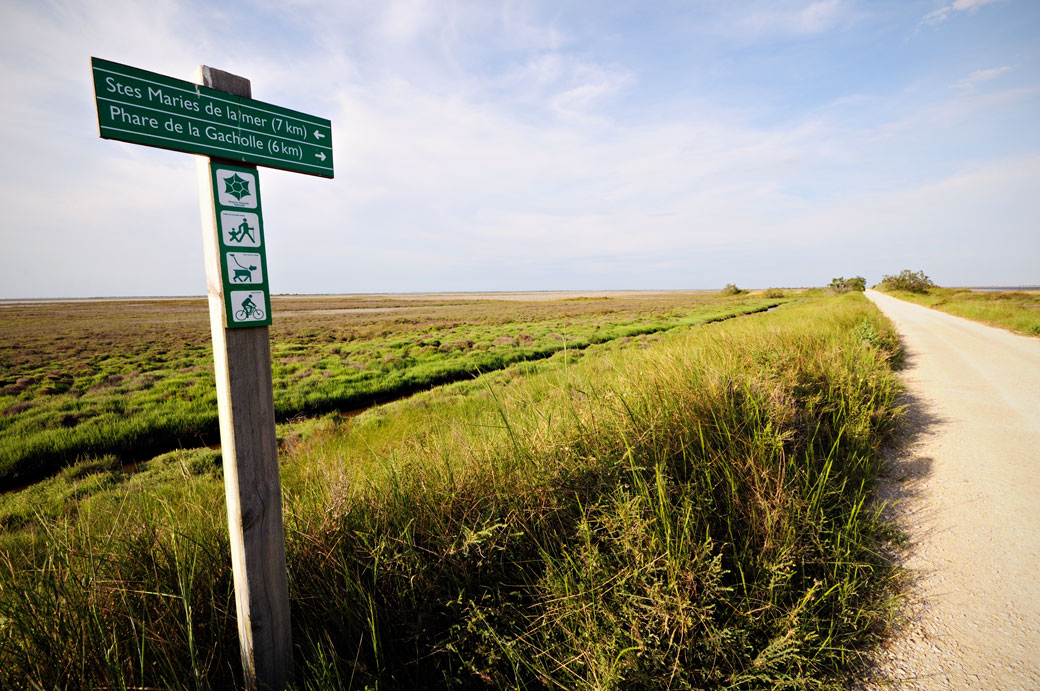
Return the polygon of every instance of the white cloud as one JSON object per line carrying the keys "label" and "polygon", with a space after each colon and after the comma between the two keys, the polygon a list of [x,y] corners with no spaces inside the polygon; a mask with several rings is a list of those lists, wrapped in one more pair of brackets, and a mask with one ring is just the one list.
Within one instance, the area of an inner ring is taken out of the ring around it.
{"label": "white cloud", "polygon": [[635,77],[630,71],[618,66],[600,64],[583,58],[558,52],[551,52],[537,55],[497,76],[485,81],[483,88],[495,92],[504,103],[540,111],[554,116],[588,124],[602,121],[594,113],[611,99],[620,95],[635,82]]}
{"label": "white cloud", "polygon": [[382,28],[383,36],[395,41],[409,41],[413,39],[421,32],[428,27],[433,18],[431,14],[431,3],[424,0],[398,0],[387,3]]}
{"label": "white cloud", "polygon": [[954,12],[974,12],[986,5],[1002,2],[1007,0],[955,0],[954,2],[943,6],[931,12],[922,19],[926,23],[937,23],[947,20]]}
{"label": "white cloud", "polygon": [[818,0],[808,4],[797,2],[755,4],[750,10],[740,15],[736,23],[743,31],[756,36],[767,35],[804,36],[820,34],[854,20],[851,3],[841,0]]}
{"label": "white cloud", "polygon": [[[1040,256],[1040,240],[1033,219],[1040,217],[1040,157],[1033,155],[997,160],[916,185],[880,193],[864,193],[783,221],[774,231],[789,241],[795,251],[817,251],[831,245],[833,261],[851,252],[857,256],[855,271],[879,280],[882,273],[894,273],[904,268],[923,268],[936,282],[946,285],[996,285],[1037,284],[1040,278],[1034,257]],[[994,252],[994,246],[1005,250]],[[821,275],[817,282],[827,280]]]}
{"label": "white cloud", "polygon": [[[183,78],[198,61],[252,77],[255,97],[333,119],[337,176],[331,181],[265,170],[262,177],[272,286],[277,291],[322,291],[624,286],[745,284],[799,281],[814,254],[873,256],[869,229],[898,227],[908,245],[932,230],[917,231],[898,213],[921,223],[949,224],[959,211],[978,224],[985,214],[964,211],[970,198],[983,210],[998,202],[1022,214],[1033,188],[1011,187],[1003,198],[994,192],[1010,175],[973,178],[942,193],[924,188],[951,176],[931,162],[936,150],[951,157],[975,135],[1015,137],[1017,130],[993,127],[1000,114],[1035,111],[1037,87],[970,93],[973,87],[1008,71],[1006,66],[976,71],[934,101],[907,103],[903,93],[840,97],[815,112],[802,110],[779,122],[766,108],[730,109],[724,94],[669,95],[666,108],[645,97],[647,70],[678,63],[626,62],[626,54],[593,49],[523,3],[460,3],[443,0],[316,4],[303,0],[253,5],[274,37],[199,29],[210,8],[167,1],[150,7],[129,2],[112,10],[98,0],[91,4],[16,5],[10,14],[17,26],[0,27],[1,72],[26,97],[0,102],[6,164],[0,171],[0,198],[6,213],[0,264],[0,295],[71,293],[82,283],[85,294],[139,292],[198,293],[202,288],[194,165],[188,156],[97,140],[86,56],[91,53]],[[855,4],[835,1],[753,4],[751,13],[719,12],[743,21],[743,35],[811,36],[857,21]],[[163,239],[163,263],[125,262],[151,236]],[[1021,229],[1022,221],[995,210],[1005,228]],[[26,136],[35,126],[56,134],[45,141]],[[93,253],[89,272],[76,274],[87,252]],[[854,266],[833,269],[846,275],[867,272]],[[282,33],[306,39],[279,44]],[[736,62],[739,48],[721,56]],[[835,244],[836,227],[849,233]]]}
{"label": "white cloud", "polygon": [[1007,65],[994,68],[976,70],[952,85],[953,88],[971,91],[981,84],[992,80],[1004,73],[1012,69],[1012,67]]}
{"label": "white cloud", "polygon": [[1040,84],[1013,88],[986,90],[976,93],[969,89],[960,90],[948,99],[920,104],[903,113],[902,117],[880,122],[868,135],[869,141],[877,144],[892,137],[938,137],[940,132],[953,132],[961,128],[968,128],[974,123],[981,123],[984,129],[991,131],[997,118],[1007,115],[1035,110],[1040,100]]}

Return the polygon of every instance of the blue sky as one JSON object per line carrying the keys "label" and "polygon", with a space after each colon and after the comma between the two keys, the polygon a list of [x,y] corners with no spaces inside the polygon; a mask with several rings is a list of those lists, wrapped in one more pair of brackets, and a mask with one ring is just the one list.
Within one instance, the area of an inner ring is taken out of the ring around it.
{"label": "blue sky", "polygon": [[749,287],[820,285],[839,275],[862,275],[872,282],[904,268],[921,269],[943,285],[1040,284],[1040,4],[1032,0],[529,2],[386,0],[376,2],[269,0],[249,3],[1,0],[0,63],[6,95],[0,105],[0,199],[0,297],[203,294],[205,284],[194,157],[98,139],[88,58],[96,56],[188,80],[202,63],[249,77],[255,98],[332,119],[336,169],[334,181],[261,168],[270,285],[275,293],[491,290],[714,288],[730,282]]}

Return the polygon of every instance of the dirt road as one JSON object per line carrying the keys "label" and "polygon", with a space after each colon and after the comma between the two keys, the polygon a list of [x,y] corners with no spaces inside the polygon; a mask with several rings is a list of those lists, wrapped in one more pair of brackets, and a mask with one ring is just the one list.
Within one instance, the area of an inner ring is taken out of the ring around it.
{"label": "dirt road", "polygon": [[1023,337],[869,291],[866,295],[897,325],[908,354],[903,378],[908,389],[912,426],[917,430],[897,460],[887,491],[900,501],[895,511],[910,540],[905,562],[915,580],[901,613],[908,618],[905,630],[887,645],[879,661],[878,677],[900,689],[1040,689],[1040,339]]}

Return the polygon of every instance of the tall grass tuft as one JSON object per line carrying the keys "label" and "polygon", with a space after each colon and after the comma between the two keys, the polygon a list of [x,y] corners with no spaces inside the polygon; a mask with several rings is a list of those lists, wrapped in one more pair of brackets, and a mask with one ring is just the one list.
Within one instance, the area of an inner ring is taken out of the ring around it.
{"label": "tall grass tuft", "polygon": [[[878,446],[897,419],[897,384],[888,365],[899,354],[895,334],[859,294],[787,306],[777,312],[667,335],[646,347],[606,347],[500,372],[393,404],[355,419],[314,424],[283,458],[287,537],[298,688],[451,688],[562,689],[824,688],[837,686],[885,626],[891,569],[878,555],[887,530],[866,503],[879,466]],[[192,475],[178,491],[159,496],[142,491],[84,507],[77,519],[45,520],[4,547],[0,577],[0,687],[226,687],[238,683],[238,656],[218,483]]]}

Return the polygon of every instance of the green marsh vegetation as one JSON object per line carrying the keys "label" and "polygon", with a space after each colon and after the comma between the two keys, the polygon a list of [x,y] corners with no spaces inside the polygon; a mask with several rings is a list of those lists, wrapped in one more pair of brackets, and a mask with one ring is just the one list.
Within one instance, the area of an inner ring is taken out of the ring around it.
{"label": "green marsh vegetation", "polygon": [[[0,306],[0,488],[18,486],[49,475],[77,460],[113,454],[124,461],[139,461],[170,450],[217,443],[217,417],[208,319],[205,300],[183,300],[40,303],[17,303]],[[777,305],[779,300],[760,297],[721,299],[701,292],[614,295],[593,299],[531,294],[525,299],[451,295],[438,296],[276,297],[271,335],[276,414],[280,420],[358,407],[560,351],[720,319]]]}
{"label": "green marsh vegetation", "polygon": [[946,288],[933,286],[926,293],[895,290],[886,290],[888,294],[958,316],[1007,329],[1028,336],[1040,336],[1040,291],[994,291],[976,292],[963,288]]}
{"label": "green marsh vegetation", "polygon": [[[839,688],[886,623],[891,570],[879,553],[891,532],[867,501],[880,465],[878,447],[896,421],[898,341],[890,326],[859,293],[792,303],[768,314],[570,350],[436,389],[349,418],[334,414],[283,426],[281,454],[298,689],[510,688],[523,689]],[[230,688],[238,682],[239,666],[221,481],[213,452],[203,449],[157,457],[131,476],[102,460],[63,471],[74,491],[7,526],[0,549],[0,688],[172,687]]]}

